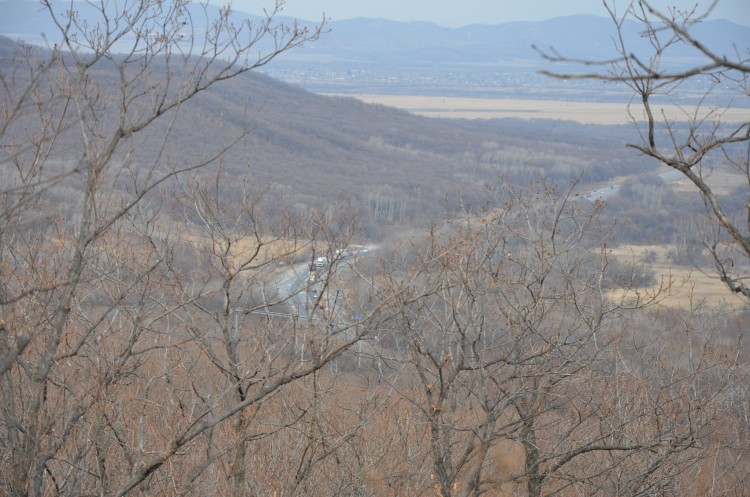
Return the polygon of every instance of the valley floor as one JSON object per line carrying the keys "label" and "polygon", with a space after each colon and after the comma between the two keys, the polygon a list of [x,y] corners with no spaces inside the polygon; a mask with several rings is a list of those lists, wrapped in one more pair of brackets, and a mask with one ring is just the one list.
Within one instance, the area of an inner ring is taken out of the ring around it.
{"label": "valley floor", "polygon": [[[420,115],[431,117],[474,119],[491,119],[506,118],[570,120],[585,124],[615,125],[628,123],[628,105],[619,103],[582,102],[577,100],[502,99],[449,97],[443,96],[353,94],[347,95],[369,103],[379,104],[402,109]],[[725,109],[722,118],[725,122],[745,122],[750,110],[743,108]],[[685,116],[688,109],[674,105],[666,105],[661,108],[672,118],[678,120]],[[633,107],[634,117],[639,118],[640,107]]]}

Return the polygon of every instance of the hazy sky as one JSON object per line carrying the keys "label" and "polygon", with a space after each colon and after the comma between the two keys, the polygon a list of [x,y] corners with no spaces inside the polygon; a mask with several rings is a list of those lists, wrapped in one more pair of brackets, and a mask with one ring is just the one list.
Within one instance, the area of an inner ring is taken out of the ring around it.
{"label": "hazy sky", "polygon": [[[497,24],[513,21],[533,21],[568,15],[580,14],[607,15],[600,0],[393,0],[287,0],[283,14],[307,20],[320,20],[324,14],[333,21],[359,17],[383,18],[402,21],[429,21],[443,26],[456,27],[474,23]],[[719,0],[711,18],[726,18],[745,25],[750,25],[750,0]],[[258,14],[263,6],[272,6],[272,0],[233,0],[234,9]],[[711,2],[707,0],[653,0],[652,4],[662,9],[673,4],[682,9],[692,8],[696,3],[707,7]],[[629,0],[615,0],[618,6],[624,7]]]}

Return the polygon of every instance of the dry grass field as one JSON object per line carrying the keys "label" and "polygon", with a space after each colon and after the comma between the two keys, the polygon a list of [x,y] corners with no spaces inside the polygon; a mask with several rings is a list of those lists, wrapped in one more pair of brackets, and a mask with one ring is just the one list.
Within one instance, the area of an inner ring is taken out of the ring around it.
{"label": "dry grass field", "polygon": [[729,308],[737,310],[746,308],[746,302],[734,296],[718,278],[713,267],[702,267],[698,268],[671,264],[666,257],[671,247],[666,245],[659,245],[637,246],[630,245],[611,248],[610,253],[624,262],[643,261],[648,253],[656,254],[655,260],[650,263],[643,263],[655,271],[657,283],[652,288],[638,289],[645,293],[658,291],[660,284],[666,288],[665,297],[661,300],[660,305],[679,308],[696,308],[700,306],[705,306],[716,310]]}
{"label": "dry grass field", "polygon": [[[414,96],[355,94],[350,96],[366,102],[399,108],[417,114],[430,117],[478,119],[510,118],[570,120],[586,124],[601,124],[608,125],[629,123],[627,104],[568,101],[511,99],[471,98],[432,96]],[[732,122],[746,122],[750,114],[750,108],[734,108],[723,111],[722,120]],[[659,106],[671,119],[685,120],[687,111],[693,110],[672,105]],[[641,119],[642,110],[635,104],[631,109],[636,119]]]}

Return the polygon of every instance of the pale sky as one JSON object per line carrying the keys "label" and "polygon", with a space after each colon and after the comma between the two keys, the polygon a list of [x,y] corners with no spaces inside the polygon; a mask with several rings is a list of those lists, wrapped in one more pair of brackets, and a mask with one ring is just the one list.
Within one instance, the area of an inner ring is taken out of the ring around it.
{"label": "pale sky", "polygon": [[[305,20],[318,21],[324,15],[334,21],[358,17],[381,18],[402,21],[426,21],[449,27],[457,27],[475,23],[498,24],[514,21],[536,21],[562,16],[578,14],[607,15],[601,0],[460,0],[361,0],[286,0],[283,14]],[[744,25],[750,25],[750,0],[719,0],[710,18],[725,18]],[[235,10],[258,14],[262,12],[261,8],[273,5],[273,0],[232,0]],[[652,6],[665,9],[669,6],[676,6],[681,9],[689,9],[698,4],[705,7],[710,6],[711,0],[653,0]],[[625,8],[629,0],[614,0],[620,8]],[[210,0],[215,3],[226,3],[221,0]]]}

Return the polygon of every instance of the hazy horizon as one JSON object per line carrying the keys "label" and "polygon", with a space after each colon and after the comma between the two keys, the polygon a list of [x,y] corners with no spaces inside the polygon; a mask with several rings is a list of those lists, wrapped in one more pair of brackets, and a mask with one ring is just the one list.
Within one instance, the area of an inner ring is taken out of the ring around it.
{"label": "hazy horizon", "polygon": [[[367,0],[285,0],[283,15],[313,21],[322,19],[324,15],[333,21],[355,18],[381,18],[399,21],[418,21],[429,22],[448,27],[458,27],[473,24],[498,24],[517,21],[539,21],[557,17],[580,14],[597,15],[605,18],[608,14],[601,0],[578,0],[574,2],[560,2],[556,0],[527,0],[523,2],[488,0],[466,0],[460,4],[443,0],[412,0],[408,3],[401,0],[382,0],[375,2]],[[750,3],[746,0],[719,0],[710,15],[710,19],[727,19],[737,23],[750,26]],[[654,0],[651,5],[665,11],[672,5],[681,10],[691,9],[698,3],[700,12],[704,12],[711,2],[697,0]],[[235,9],[255,14],[261,13],[263,7],[268,8],[273,5],[273,0],[233,0],[232,4]],[[621,9],[629,3],[624,0],[618,0],[614,3]],[[210,0],[214,3],[224,3],[223,0]]]}
{"label": "hazy horizon", "polygon": [[[412,0],[408,3],[401,0],[382,0],[375,2],[368,0],[284,0],[282,15],[308,21],[320,21],[325,16],[327,20],[336,21],[357,18],[378,18],[406,22],[429,22],[442,26],[455,28],[475,24],[500,24],[519,21],[541,21],[557,17],[583,14],[605,17],[609,16],[601,0],[577,0],[573,2],[561,2],[557,0],[526,0],[522,2],[489,0],[466,0],[459,5],[445,0]],[[746,0],[718,0],[708,19],[725,19],[750,27],[750,3]],[[217,5],[232,4],[234,10],[259,15],[273,7],[275,0],[201,0]],[[675,6],[681,11],[692,9],[698,4],[697,12],[702,13],[712,4],[712,0],[652,0],[651,5],[665,12],[671,6]],[[620,11],[627,6],[630,0],[607,0],[608,5],[614,3]],[[16,2],[39,0],[0,0],[1,8],[11,8]],[[56,0],[61,2],[69,0]]]}

